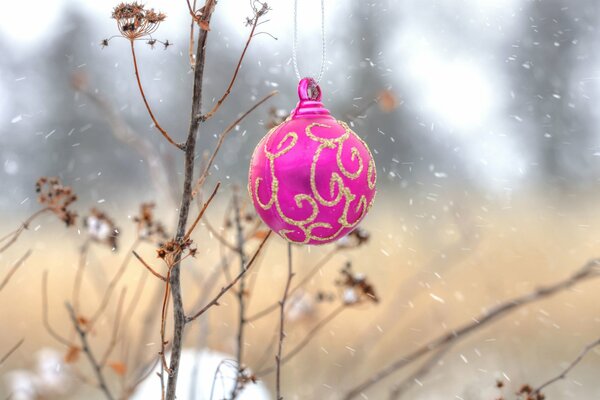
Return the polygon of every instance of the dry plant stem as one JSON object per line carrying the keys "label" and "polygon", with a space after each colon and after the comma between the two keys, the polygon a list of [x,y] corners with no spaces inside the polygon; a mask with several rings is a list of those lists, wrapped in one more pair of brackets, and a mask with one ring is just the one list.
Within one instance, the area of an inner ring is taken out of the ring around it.
{"label": "dry plant stem", "polygon": [[102,367],[96,359],[90,346],[87,337],[87,332],[79,325],[76,313],[72,306],[68,303],[66,305],[71,321],[79,336],[81,344],[81,350],[85,353],[97,379],[99,388],[103,393],[107,399],[111,400],[115,399],[109,389],[102,370]]}
{"label": "dry plant stem", "polygon": [[122,277],[126,270],[132,255],[139,243],[139,238],[136,239],[129,250],[126,254],[117,272],[110,282],[104,294],[99,307],[90,319],[89,324],[91,328],[97,320],[102,314],[108,305],[113,292],[116,286]]}
{"label": "dry plant stem", "polygon": [[389,396],[389,400],[396,400],[402,397],[414,384],[414,383],[419,381],[431,371],[437,364],[442,357],[449,351],[452,346],[448,345],[440,349],[421,365],[417,370],[397,384],[392,387]]}
{"label": "dry plant stem", "polygon": [[199,222],[203,216],[206,210],[214,198],[221,184],[222,183],[218,182],[212,192],[208,199],[204,204],[199,213],[197,217],[192,224],[185,235],[183,239],[184,240],[188,239],[191,235]]}
{"label": "dry plant stem", "polygon": [[[190,124],[187,138],[184,148],[185,152],[183,192],[179,209],[178,224],[176,234],[176,239],[181,240],[185,234],[192,196],[192,187],[194,171],[195,151],[197,135],[200,123],[204,65],[205,67],[206,44],[208,31],[199,29],[199,34],[196,53],[196,65],[194,71],[194,76]],[[173,303],[173,334],[169,376],[166,389],[166,400],[176,400],[176,391],[186,318],[183,306],[180,277],[180,257],[179,255],[170,271],[169,281]],[[205,9],[204,20],[209,23],[214,8],[215,0],[205,0]]]}
{"label": "dry plant stem", "polygon": [[[344,310],[350,306],[342,303],[316,325],[312,328],[310,332],[305,336],[303,340],[290,351],[282,357],[280,361],[281,365],[284,365],[288,362],[294,357],[299,354],[301,350],[305,348],[316,335],[319,331],[334,319]],[[255,376],[262,377],[276,371],[276,367],[271,367],[258,371]]]}
{"label": "dry plant stem", "polygon": [[543,389],[556,382],[560,380],[565,379],[572,369],[576,367],[591,350],[600,345],[600,337],[598,339],[588,344],[584,347],[580,353],[561,373],[542,384],[533,391],[532,395],[534,396],[540,394]]}
{"label": "dry plant stem", "polygon": [[21,226],[14,231],[6,235],[0,239],[0,243],[4,242],[4,241],[8,240],[0,249],[0,254],[2,253],[15,243],[24,230],[28,229],[29,226],[33,220],[42,214],[50,210],[50,208],[45,208],[41,209],[36,212],[29,217],[26,221],[21,224]]}
{"label": "dry plant stem", "polygon": [[244,47],[237,64],[233,75],[227,88],[225,92],[222,96],[213,107],[210,111],[203,116],[203,120],[205,121],[209,119],[217,112],[220,107],[230,94],[239,72],[241,65],[251,41],[253,37],[260,17],[260,13],[256,13],[252,22],[252,27]]}
{"label": "dry plant stem", "polygon": [[294,275],[292,267],[292,247],[291,243],[288,243],[288,274],[285,288],[282,299],[280,302],[280,313],[279,336],[279,341],[277,354],[275,358],[276,364],[276,396],[277,400],[282,400],[283,398],[281,394],[281,360],[284,340],[286,335],[284,327],[285,319],[285,306],[288,298],[291,282]]}
{"label": "dry plant stem", "polygon": [[72,347],[73,346],[71,342],[56,332],[52,327],[49,322],[48,307],[48,291],[47,286],[48,276],[48,272],[49,271],[45,270],[42,277],[42,309],[43,323],[45,328],[50,335],[51,336],[60,343],[68,347]]}
{"label": "dry plant stem", "polygon": [[32,252],[31,250],[27,250],[27,252],[20,258],[15,262],[5,277],[0,284],[0,291],[2,291],[7,284],[18,269],[26,260],[31,254]]}
{"label": "dry plant stem", "polygon": [[460,340],[469,334],[495,321],[501,317],[521,307],[554,295],[588,279],[600,276],[600,259],[593,259],[587,263],[578,271],[568,278],[555,284],[541,287],[525,295],[501,303],[491,308],[487,311],[475,317],[469,322],[436,338],[413,351],[401,357],[378,371],[363,382],[354,387],[343,396],[343,400],[348,400],[356,397],[366,390],[387,377],[419,359],[424,355]]}
{"label": "dry plant stem", "polygon": [[194,187],[193,193],[194,197],[202,188],[209,174],[210,170],[219,151],[230,132],[244,119],[262,104],[272,97],[279,93],[277,91],[272,91],[256,103],[223,130],[220,135],[216,146],[198,179]]}
{"label": "dry plant stem", "polygon": [[130,40],[130,44],[131,50],[135,73],[136,78],[139,90],[146,108],[155,126],[168,142],[178,148],[183,149],[182,145],[175,142],[166,131],[162,127],[158,122],[155,117],[149,104],[146,98],[140,78],[135,50],[134,40]]}
{"label": "dry plant stem", "polygon": [[0,358],[0,366],[2,366],[7,359],[16,351],[17,351],[19,347],[23,344],[25,339],[24,338],[20,340],[11,348],[11,349]]}
{"label": "dry plant stem", "polygon": [[144,261],[140,255],[134,250],[132,253],[149,272],[156,277],[165,282],[167,281],[167,278],[153,269],[149,264]]}
{"label": "dry plant stem", "polygon": [[87,255],[89,250],[90,242],[88,238],[80,248],[78,266],[76,273],[74,282],[73,287],[72,299],[73,307],[77,315],[80,315],[79,302],[81,286],[83,278],[85,267],[87,263]]}
{"label": "dry plant stem", "polygon": [[100,368],[104,368],[117,343],[119,334],[119,329],[120,327],[124,300],[127,289],[125,287],[121,292],[117,306],[117,310],[114,322],[110,341],[108,346],[103,355],[99,364]]}
{"label": "dry plant stem", "polygon": [[236,284],[243,276],[251,268],[264,246],[271,235],[272,231],[269,231],[268,233],[262,241],[253,255],[245,267],[228,285],[224,286],[214,298],[206,305],[196,313],[191,316],[186,318],[186,322],[188,323],[194,320],[203,314],[211,308],[211,307],[219,304],[218,302],[223,295]]}
{"label": "dry plant stem", "polygon": [[245,301],[246,297],[245,274],[246,266],[245,239],[241,216],[240,202],[238,189],[236,187],[233,197],[234,217],[236,229],[237,245],[237,252],[239,256],[240,272],[241,277],[239,281],[239,288],[237,289],[238,313],[238,323],[236,349],[237,375],[231,393],[230,398],[234,399],[237,397],[239,385],[239,377],[242,372],[243,368],[244,329],[246,324],[245,316],[246,310],[246,306]]}
{"label": "dry plant stem", "polygon": [[[340,249],[339,247],[335,247],[330,251],[321,259],[313,267],[302,279],[302,280],[291,289],[289,294],[291,295],[301,288],[334,256]],[[269,314],[278,308],[279,304],[278,302],[274,303],[253,315],[247,318],[247,322],[252,322],[257,320]]]}

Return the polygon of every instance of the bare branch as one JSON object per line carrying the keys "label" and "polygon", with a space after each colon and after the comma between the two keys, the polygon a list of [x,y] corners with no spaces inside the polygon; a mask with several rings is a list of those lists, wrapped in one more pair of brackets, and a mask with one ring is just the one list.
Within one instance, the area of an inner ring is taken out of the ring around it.
{"label": "bare branch", "polygon": [[591,350],[600,345],[600,337],[594,341],[586,345],[575,359],[559,374],[545,382],[535,389],[532,393],[533,396],[540,394],[542,390],[554,383],[560,380],[565,379],[572,369],[576,367]]}
{"label": "bare branch", "polygon": [[294,275],[292,267],[292,244],[288,242],[288,275],[282,299],[280,302],[280,314],[279,337],[279,341],[277,354],[275,358],[276,362],[276,396],[277,400],[283,400],[281,393],[281,359],[284,339],[286,335],[284,330],[285,316],[285,306],[288,298],[291,282]]}
{"label": "bare branch", "polygon": [[[292,350],[282,357],[280,362],[283,366],[288,362],[294,357],[299,354],[301,350],[305,348],[321,329],[334,319],[344,310],[350,306],[348,304],[342,303],[337,307],[317,324],[311,330],[304,338],[300,343],[295,346]],[[276,367],[271,367],[258,371],[255,376],[262,377],[276,371]]]}
{"label": "bare branch", "polygon": [[166,282],[167,278],[154,270],[150,265],[146,263],[136,251],[132,251],[133,255],[142,263],[142,265],[156,277],[160,279],[165,282]]}
{"label": "bare branch", "polygon": [[101,302],[99,307],[92,317],[90,318],[89,325],[91,327],[103,313],[107,306],[114,290],[116,286],[125,272],[129,263],[131,256],[135,251],[139,243],[139,238],[137,238],[132,245],[130,249],[126,254],[117,272],[110,282],[104,294]]}
{"label": "bare branch", "polygon": [[6,235],[0,239],[0,243],[7,241],[0,249],[0,254],[2,253],[15,243],[24,230],[28,229],[29,226],[33,220],[42,214],[50,210],[49,206],[39,210],[33,214],[15,230]]}
{"label": "bare branch", "polygon": [[16,351],[17,351],[24,342],[25,339],[23,338],[17,342],[11,349],[0,358],[0,366],[2,366],[7,359]]}
{"label": "bare branch", "polygon": [[208,175],[216,157],[224,141],[227,137],[230,132],[244,119],[257,108],[269,99],[279,93],[276,91],[272,91],[256,103],[233,122],[228,126],[225,129],[219,136],[218,142],[216,147],[208,161],[203,171],[200,175],[194,187],[193,192],[194,197],[201,189]]}
{"label": "bare branch", "polygon": [[271,235],[272,231],[269,232],[260,244],[250,260],[248,262],[245,267],[228,285],[224,286],[216,296],[206,305],[196,313],[191,316],[186,318],[186,324],[194,320],[200,316],[213,306],[217,305],[220,298],[239,281],[246,272],[251,268],[262,249]]}
{"label": "bare branch", "polygon": [[[334,247],[314,265],[311,269],[301,280],[301,281],[297,284],[290,290],[289,295],[293,294],[307,283],[308,283],[313,276],[342,248],[338,247]],[[251,316],[247,317],[247,322],[252,322],[257,320],[269,314],[275,310],[279,307],[279,302],[275,302],[258,312]]]}
{"label": "bare branch", "polygon": [[390,391],[389,400],[394,400],[398,399],[408,390],[412,387],[414,383],[419,381],[432,370],[449,350],[452,346],[448,345],[443,347],[436,352],[408,377],[404,379],[393,387]]}
{"label": "bare branch", "polygon": [[7,285],[11,278],[16,272],[20,266],[24,263],[31,254],[32,253],[31,249],[27,250],[25,254],[15,262],[11,268],[8,273],[0,284],[0,291],[2,291],[6,285]]}
{"label": "bare branch", "polygon": [[106,365],[110,356],[114,349],[117,343],[122,314],[124,300],[127,289],[123,288],[120,295],[117,307],[117,311],[115,317],[111,339],[99,364],[100,368],[104,368]]}
{"label": "bare branch", "polygon": [[135,50],[134,40],[130,40],[131,50],[135,73],[136,78],[139,90],[146,108],[155,126],[167,141],[179,149],[183,151],[184,146],[175,142],[167,132],[167,131],[163,129],[156,119],[148,102],[146,98],[142,84],[140,78]]}
{"label": "bare branch", "polygon": [[48,272],[49,271],[45,270],[42,277],[42,306],[43,322],[44,326],[49,334],[56,340],[60,343],[68,347],[73,347],[71,341],[65,338],[56,332],[50,324],[49,320],[48,309],[48,290],[47,288]]}
{"label": "bare branch", "polygon": [[211,118],[218,110],[222,104],[227,98],[230,94],[241,67],[242,62],[244,58],[251,41],[254,35],[261,13],[256,12],[252,21],[252,27],[243,50],[241,54],[229,84],[225,92],[209,112],[205,114],[202,118],[205,121]]}
{"label": "bare branch", "polygon": [[199,213],[197,217],[188,230],[183,239],[183,241],[187,240],[191,235],[204,214],[206,210],[212,201],[216,194],[221,184],[222,183],[218,182],[212,192],[208,199],[204,204]]}
{"label": "bare branch", "polygon": [[108,400],[113,400],[115,399],[111,393],[106,382],[101,366],[96,359],[87,340],[87,332],[79,325],[77,316],[72,306],[68,303],[66,305],[72,323],[77,332],[80,339],[82,350],[86,355],[91,366],[94,371],[100,389]]}
{"label": "bare branch", "polygon": [[600,276],[600,259],[594,259],[586,263],[583,267],[570,277],[555,284],[541,287],[528,294],[509,300],[497,305],[456,329],[442,335],[400,358],[378,371],[367,379],[354,387],[343,396],[343,400],[348,400],[354,398],[385,378],[398,371],[430,352],[462,339],[469,334],[487,325],[514,310],[531,303],[551,296],[569,288],[585,280]]}

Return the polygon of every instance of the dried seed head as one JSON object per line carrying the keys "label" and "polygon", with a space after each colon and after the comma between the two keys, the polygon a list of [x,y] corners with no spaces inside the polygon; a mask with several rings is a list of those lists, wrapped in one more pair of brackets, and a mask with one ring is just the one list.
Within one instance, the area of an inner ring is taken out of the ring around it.
{"label": "dried seed head", "polygon": [[166,15],[153,9],[146,10],[144,5],[136,2],[131,3],[121,3],[113,9],[112,18],[116,20],[120,34],[124,37],[130,40],[135,40],[150,35],[156,31],[161,23],[166,19]]}
{"label": "dried seed head", "polygon": [[55,177],[50,178],[46,177],[42,177],[36,182],[35,189],[38,194],[38,202],[46,207],[68,226],[74,225],[78,214],[68,209],[71,204],[77,200],[77,196],[73,192],[71,187],[63,186],[59,179]]}
{"label": "dried seed head", "polygon": [[342,289],[342,299],[345,304],[352,305],[367,302],[379,303],[379,299],[373,286],[364,274],[354,272],[352,268],[352,264],[348,262],[340,272],[340,278],[334,282],[335,284]]}
{"label": "dried seed head", "polygon": [[168,235],[164,226],[161,222],[155,220],[153,211],[155,207],[154,203],[142,203],[140,206],[140,214],[132,219],[137,225],[137,234],[140,239],[154,243],[160,246],[171,237]]}
{"label": "dried seed head", "polygon": [[89,215],[84,220],[84,225],[91,240],[100,243],[105,244],[113,250],[117,250],[118,246],[118,242],[119,230],[116,226],[111,218],[103,212],[95,208],[92,208]]}

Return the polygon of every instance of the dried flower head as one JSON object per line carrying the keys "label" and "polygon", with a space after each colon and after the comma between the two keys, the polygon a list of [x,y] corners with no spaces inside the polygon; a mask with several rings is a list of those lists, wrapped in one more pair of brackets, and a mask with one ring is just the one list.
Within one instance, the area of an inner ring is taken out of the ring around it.
{"label": "dried flower head", "polygon": [[379,299],[373,285],[368,280],[364,274],[353,272],[352,265],[349,261],[340,272],[341,277],[334,283],[342,289],[342,299],[345,304],[352,305],[367,302],[379,303]]}
{"label": "dried flower head", "polygon": [[36,183],[36,193],[38,193],[38,202],[47,208],[66,224],[68,226],[74,225],[76,220],[77,214],[67,208],[77,200],[77,196],[73,193],[71,187],[63,186],[59,179],[55,177],[50,178],[46,177],[41,177]]}
{"label": "dried flower head", "polygon": [[368,243],[370,237],[370,233],[361,227],[358,227],[355,229],[346,236],[342,238],[336,243],[339,248],[356,248]]}
{"label": "dried flower head", "polygon": [[139,215],[132,218],[137,225],[137,233],[139,238],[156,244],[160,246],[166,241],[167,241],[169,237],[164,226],[161,222],[155,220],[153,211],[155,207],[155,203],[142,203],[140,206],[140,211]]}
{"label": "dried flower head", "polygon": [[114,223],[113,220],[104,213],[95,208],[92,208],[89,215],[84,220],[84,225],[91,240],[108,245],[112,250],[116,250],[118,247],[117,239],[119,235],[119,230]]}
{"label": "dried flower head", "polygon": [[156,31],[161,23],[167,18],[164,13],[154,11],[154,9],[150,9],[146,10],[144,5],[136,2],[131,3],[122,3],[115,7],[112,14],[112,18],[116,20],[120,34],[124,37],[130,40],[135,40],[150,35]]}
{"label": "dried flower head", "polygon": [[188,256],[195,257],[197,249],[193,245],[193,241],[189,238],[182,241],[170,240],[161,245],[157,251],[157,257],[163,259],[169,268],[173,266],[178,256],[180,256],[182,260]]}

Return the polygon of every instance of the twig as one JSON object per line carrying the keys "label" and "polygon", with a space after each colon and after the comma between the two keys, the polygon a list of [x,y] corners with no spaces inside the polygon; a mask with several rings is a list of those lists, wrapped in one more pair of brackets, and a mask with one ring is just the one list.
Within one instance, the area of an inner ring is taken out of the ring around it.
{"label": "twig", "polygon": [[236,354],[237,370],[236,376],[230,397],[233,400],[237,397],[241,374],[243,369],[244,330],[246,322],[245,316],[246,310],[246,306],[245,301],[246,297],[245,274],[246,257],[245,250],[245,240],[241,214],[241,209],[238,189],[236,188],[233,195],[234,218],[235,222],[237,242],[236,250],[239,256],[240,270],[241,277],[239,281],[239,287],[237,291],[238,310],[238,321]]}
{"label": "twig", "polygon": [[17,342],[11,349],[0,358],[0,366],[2,366],[7,359],[23,344],[25,339],[23,338]]}
{"label": "twig", "polygon": [[183,151],[183,145],[176,143],[157,121],[147,100],[144,91],[140,78],[137,62],[137,57],[136,57],[134,41],[130,39],[131,50],[135,73],[136,78],[139,90],[146,108],[155,126],[168,142]]}
{"label": "twig", "polygon": [[202,118],[205,121],[211,118],[218,110],[222,104],[227,98],[230,94],[239,72],[241,65],[254,34],[258,21],[261,15],[261,12],[256,12],[253,19],[252,26],[251,30],[249,34],[243,50],[241,54],[229,84],[225,92],[209,112],[205,114]]}
{"label": "twig", "polygon": [[126,292],[126,288],[123,288],[120,295],[117,307],[117,311],[115,317],[111,339],[99,364],[100,368],[104,368],[109,358],[117,343],[123,308],[123,305]]}
{"label": "twig", "polygon": [[25,254],[15,262],[11,268],[8,273],[0,284],[0,291],[2,291],[6,285],[7,285],[11,278],[16,272],[18,269],[26,260],[31,254],[32,252],[31,250],[27,250]]}
{"label": "twig", "polygon": [[111,296],[116,286],[125,272],[129,263],[131,256],[135,251],[139,243],[139,238],[136,239],[129,250],[126,254],[117,272],[108,285],[101,302],[99,307],[90,319],[89,322],[89,327],[93,326],[96,321],[102,314],[106,308],[109,302]]}
{"label": "twig", "polygon": [[186,324],[194,320],[203,314],[209,309],[213,306],[217,305],[220,298],[239,281],[246,272],[251,268],[262,249],[271,235],[272,231],[269,232],[262,241],[253,255],[243,270],[228,284],[222,288],[218,294],[201,309],[193,315],[186,318]]}
{"label": "twig", "polygon": [[87,254],[89,250],[90,240],[86,239],[80,250],[78,265],[73,286],[72,298],[73,308],[78,315],[80,314],[79,302],[81,286],[83,278],[83,274],[87,263]]}
{"label": "twig", "polygon": [[[295,346],[292,350],[283,356],[280,361],[281,365],[284,365],[288,362],[299,353],[305,347],[306,347],[319,331],[335,318],[344,310],[350,306],[348,304],[342,303],[316,325],[310,331],[299,344]],[[271,367],[258,371],[255,376],[262,377],[276,371],[276,367]]]}
{"label": "twig", "polygon": [[448,345],[441,348],[420,366],[417,370],[397,384],[392,387],[389,396],[389,400],[395,400],[400,398],[406,391],[412,387],[415,382],[418,382],[433,369],[444,355],[449,351],[452,346]]}
{"label": "twig", "polygon": [[39,210],[33,214],[14,231],[6,235],[0,239],[0,243],[1,243],[9,239],[0,249],[0,254],[2,253],[15,243],[24,230],[28,229],[28,228],[32,221],[40,215],[50,210],[51,208],[47,207]]}
{"label": "twig", "polygon": [[279,93],[276,91],[272,91],[260,100],[224,129],[219,136],[217,144],[207,163],[206,164],[204,169],[197,180],[193,190],[193,196],[195,196],[201,189],[208,175],[216,157],[225,140],[231,131],[244,119],[257,108],[269,99]]}
{"label": "twig", "polygon": [[222,183],[218,182],[212,192],[208,199],[204,204],[199,213],[197,217],[192,224],[185,235],[183,239],[184,241],[190,237],[199,222],[210,204],[215,196],[221,184]]}
{"label": "twig", "polygon": [[89,345],[87,338],[87,332],[79,325],[77,316],[72,306],[66,302],[66,306],[73,325],[79,336],[82,348],[81,350],[85,353],[91,366],[94,371],[100,389],[108,400],[115,400],[107,385],[101,366],[96,359]]}
{"label": "twig", "polygon": [[532,393],[533,396],[540,394],[543,389],[556,382],[560,380],[565,379],[570,371],[577,366],[590,351],[594,348],[600,345],[600,337],[594,341],[586,345],[579,354],[561,373],[545,382],[535,389]]}
{"label": "twig", "polygon": [[[331,250],[317,262],[305,276],[290,290],[289,295],[291,295],[301,288],[340,250],[340,247],[336,247]],[[252,322],[257,320],[269,314],[275,310],[279,307],[279,302],[275,302],[256,313],[246,318],[248,322]]]}
{"label": "twig", "polygon": [[45,270],[42,277],[42,306],[43,324],[48,333],[56,340],[60,343],[68,347],[73,347],[73,344],[67,339],[62,336],[56,332],[50,324],[49,320],[48,309],[48,290],[47,288],[48,272],[49,271]]}
{"label": "twig", "polygon": [[157,272],[148,264],[144,261],[138,253],[134,250],[133,252],[132,250],[133,255],[140,261],[142,265],[156,277],[160,279],[165,282],[167,281],[167,278],[161,274]]}
{"label": "twig", "polygon": [[367,379],[354,387],[343,396],[343,400],[348,400],[354,398],[383,379],[412,363],[424,355],[461,339],[467,335],[496,320],[512,311],[530,303],[546,298],[571,287],[587,279],[599,276],[599,269],[600,259],[593,259],[587,263],[578,271],[570,277],[555,284],[541,287],[528,294],[506,301],[475,317],[472,321],[442,335],[400,358],[378,371]]}
{"label": "twig", "polygon": [[285,316],[285,307],[289,292],[291,282],[294,275],[292,267],[292,247],[291,243],[288,243],[288,275],[284,292],[282,299],[280,302],[280,314],[279,337],[279,341],[277,354],[275,358],[276,362],[276,396],[277,400],[283,400],[281,393],[281,361],[284,339],[286,335],[284,330]]}

